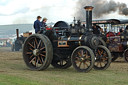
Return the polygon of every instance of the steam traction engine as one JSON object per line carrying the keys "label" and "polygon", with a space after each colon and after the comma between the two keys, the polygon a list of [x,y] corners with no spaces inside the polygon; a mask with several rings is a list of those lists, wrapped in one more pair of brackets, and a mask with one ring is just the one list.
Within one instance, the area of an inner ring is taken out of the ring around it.
{"label": "steam traction engine", "polygon": [[19,29],[16,29],[16,31],[17,37],[15,41],[12,45],[11,47],[11,51],[20,51],[21,48],[22,50],[22,46],[26,38],[28,37],[33,33],[29,32],[25,33],[22,34],[24,35],[19,37]]}
{"label": "steam traction engine", "polygon": [[86,12],[86,19],[87,23],[85,28],[85,25],[81,25],[81,23],[79,20],[76,24],[74,19],[74,25],[70,25],[70,27],[66,22],[62,21],[57,22],[52,29],[52,30],[43,31],[43,34],[34,34],[27,38],[24,44],[23,49],[23,57],[26,64],[31,70],[45,70],[51,63],[53,67],[63,69],[69,68],[72,64],[77,71],[83,72],[87,72],[90,71],[93,67],[96,69],[100,70],[107,69],[109,66],[111,62],[111,55],[108,49],[104,46],[99,45],[99,38],[92,34],[92,11],[93,7],[90,6],[86,6],[85,8]]}

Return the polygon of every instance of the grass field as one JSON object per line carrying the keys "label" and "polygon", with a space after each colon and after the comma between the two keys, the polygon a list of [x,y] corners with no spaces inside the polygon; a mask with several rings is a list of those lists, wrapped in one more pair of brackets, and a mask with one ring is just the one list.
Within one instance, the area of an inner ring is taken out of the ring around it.
{"label": "grass field", "polygon": [[61,70],[59,69],[54,69],[51,65],[47,70],[43,71],[30,71],[26,66],[22,58],[22,53],[20,52],[10,52],[8,48],[0,48],[0,85],[128,85],[128,63],[123,62],[116,62],[112,63],[110,67],[107,70],[103,71],[99,71],[93,70],[88,73],[80,73],[75,71],[73,67],[72,67],[68,69]]}

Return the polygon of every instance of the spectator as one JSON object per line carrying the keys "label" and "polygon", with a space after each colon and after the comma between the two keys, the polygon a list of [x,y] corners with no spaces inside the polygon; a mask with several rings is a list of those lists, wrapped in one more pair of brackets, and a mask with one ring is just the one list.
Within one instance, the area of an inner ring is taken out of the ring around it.
{"label": "spectator", "polygon": [[41,16],[37,16],[37,19],[34,23],[34,25],[35,33],[39,33],[40,30],[42,25],[41,26],[41,22],[40,22],[42,17]]}

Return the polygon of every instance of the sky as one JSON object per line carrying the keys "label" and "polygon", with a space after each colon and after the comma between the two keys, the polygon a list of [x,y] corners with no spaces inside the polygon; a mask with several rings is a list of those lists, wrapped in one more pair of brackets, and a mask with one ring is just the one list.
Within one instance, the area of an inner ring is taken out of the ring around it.
{"label": "sky", "polygon": [[[47,17],[48,18],[48,22],[55,22],[61,20],[70,22],[72,21],[74,16],[75,8],[78,5],[76,4],[78,0],[0,0],[0,25],[15,24],[31,24],[35,21],[37,16],[39,15],[43,17]],[[128,0],[113,0],[116,1],[123,2],[127,3]],[[115,15],[116,14],[112,14],[113,18]],[[108,17],[111,17],[111,15],[108,15]],[[122,16],[117,16],[120,17]]]}

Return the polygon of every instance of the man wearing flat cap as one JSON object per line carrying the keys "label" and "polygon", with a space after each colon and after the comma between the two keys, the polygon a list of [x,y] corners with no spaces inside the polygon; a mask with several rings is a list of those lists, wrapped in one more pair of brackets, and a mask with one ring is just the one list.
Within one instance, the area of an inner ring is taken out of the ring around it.
{"label": "man wearing flat cap", "polygon": [[43,18],[42,24],[42,28],[46,28],[47,27],[46,23],[48,19],[47,18]]}
{"label": "man wearing flat cap", "polygon": [[40,30],[42,26],[42,23],[40,22],[42,17],[41,16],[37,16],[37,19],[34,23],[35,34],[36,32],[37,34]]}

